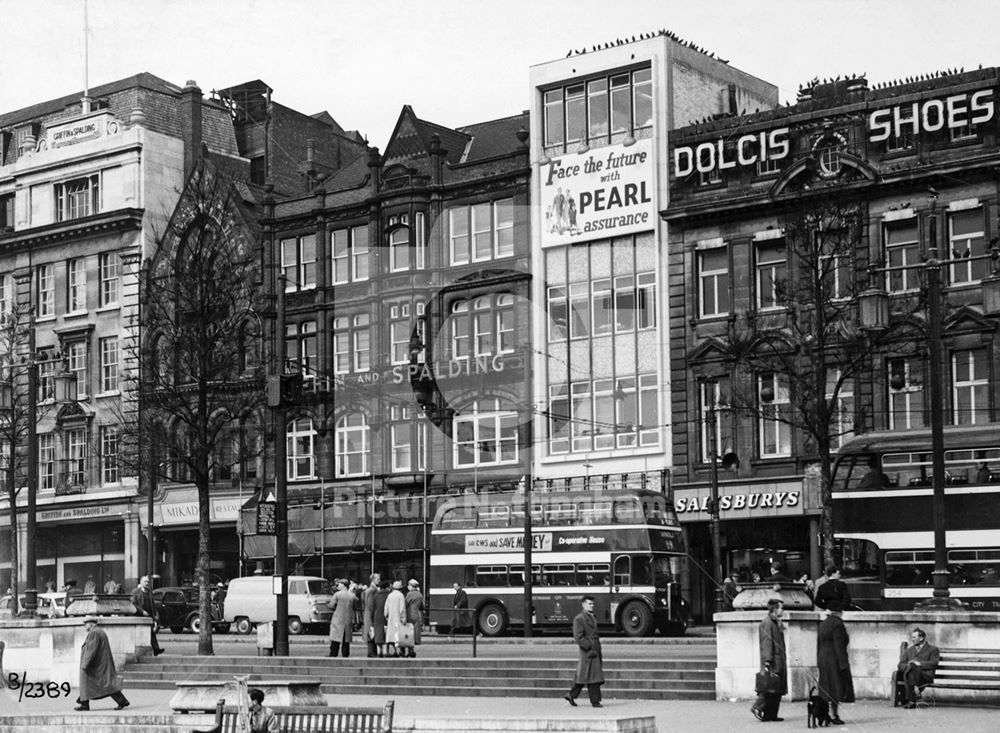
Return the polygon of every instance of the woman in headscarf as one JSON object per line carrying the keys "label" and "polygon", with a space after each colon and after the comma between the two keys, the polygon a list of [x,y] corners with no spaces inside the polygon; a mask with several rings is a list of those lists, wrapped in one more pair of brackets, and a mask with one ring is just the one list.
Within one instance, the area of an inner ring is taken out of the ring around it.
{"label": "woman in headscarf", "polygon": [[406,610],[405,597],[402,591],[403,584],[401,580],[395,580],[392,584],[392,589],[385,602],[384,611],[386,622],[386,639],[387,653],[391,651],[390,656],[398,656],[397,644],[399,640],[402,624],[406,623]]}

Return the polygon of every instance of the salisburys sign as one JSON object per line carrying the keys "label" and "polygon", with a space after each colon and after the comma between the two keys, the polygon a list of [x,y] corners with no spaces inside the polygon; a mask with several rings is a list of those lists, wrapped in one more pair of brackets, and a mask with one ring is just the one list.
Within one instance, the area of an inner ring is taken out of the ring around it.
{"label": "salisburys sign", "polygon": [[542,247],[615,236],[654,229],[655,211],[651,141],[646,139],[628,146],[616,145],[581,153],[573,153],[558,157],[540,166],[539,175],[541,190]]}

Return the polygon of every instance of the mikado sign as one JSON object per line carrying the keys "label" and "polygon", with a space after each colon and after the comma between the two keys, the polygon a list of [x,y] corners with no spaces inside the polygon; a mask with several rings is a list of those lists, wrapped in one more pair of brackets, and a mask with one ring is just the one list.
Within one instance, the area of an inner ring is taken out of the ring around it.
{"label": "mikado sign", "polygon": [[539,175],[541,187],[542,246],[562,245],[581,240],[614,236],[653,229],[655,220],[653,170],[650,140],[640,140],[629,146],[616,145],[582,153],[566,154],[540,166]]}

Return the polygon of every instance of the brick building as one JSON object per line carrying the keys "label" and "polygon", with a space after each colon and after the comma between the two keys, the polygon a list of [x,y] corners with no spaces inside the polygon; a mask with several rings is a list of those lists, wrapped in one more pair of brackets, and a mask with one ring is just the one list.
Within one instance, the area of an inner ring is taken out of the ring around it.
{"label": "brick building", "polygon": [[[830,409],[827,456],[854,434],[879,429],[905,430],[928,425],[925,310],[914,306],[905,340],[878,345],[858,327],[856,298],[869,285],[883,280],[897,308],[923,291],[921,264],[934,243],[955,262],[944,268],[946,420],[959,425],[997,422],[997,313],[984,300],[982,286],[990,275],[989,242],[996,237],[998,209],[998,161],[997,68],[949,73],[871,88],[863,76],[805,84],[794,105],[752,114],[724,115],[676,130],[671,139],[670,203],[662,215],[669,228],[670,345],[674,487],[677,508],[687,527],[694,561],[711,566],[707,508],[712,437],[732,470],[719,470],[724,568],[747,579],[773,559],[784,562],[786,575],[820,574],[820,466],[824,457],[816,438],[795,415],[811,392]],[[755,354],[768,347],[787,360],[788,369],[766,369],[759,360],[736,358],[741,344]],[[696,613],[705,618],[711,603],[710,582],[692,581]],[[869,267],[897,267],[889,275],[869,273]],[[715,436],[708,431],[710,410],[718,417]],[[810,283],[817,298],[802,297],[802,286]]]}

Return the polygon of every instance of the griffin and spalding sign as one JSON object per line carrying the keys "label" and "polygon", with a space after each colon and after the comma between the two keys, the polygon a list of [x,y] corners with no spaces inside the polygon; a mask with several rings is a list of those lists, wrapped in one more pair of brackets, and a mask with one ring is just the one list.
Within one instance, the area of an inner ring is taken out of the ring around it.
{"label": "griffin and spalding sign", "polygon": [[[986,123],[994,119],[996,111],[993,89],[988,89],[881,108],[870,113],[867,119],[868,142],[877,143],[909,133],[930,133]],[[677,146],[673,153],[674,174],[679,179],[696,172],[709,173],[784,159],[791,154],[790,128],[786,126],[766,131],[746,134],[736,138],[733,144],[731,136],[690,146]]]}
{"label": "griffin and spalding sign", "polygon": [[539,173],[541,189],[540,203],[542,218],[542,246],[564,245],[597,237],[609,237],[650,230],[654,227],[656,213],[654,199],[653,170],[651,141],[645,138],[630,145],[614,145],[580,153],[573,153],[554,158],[541,165]]}

